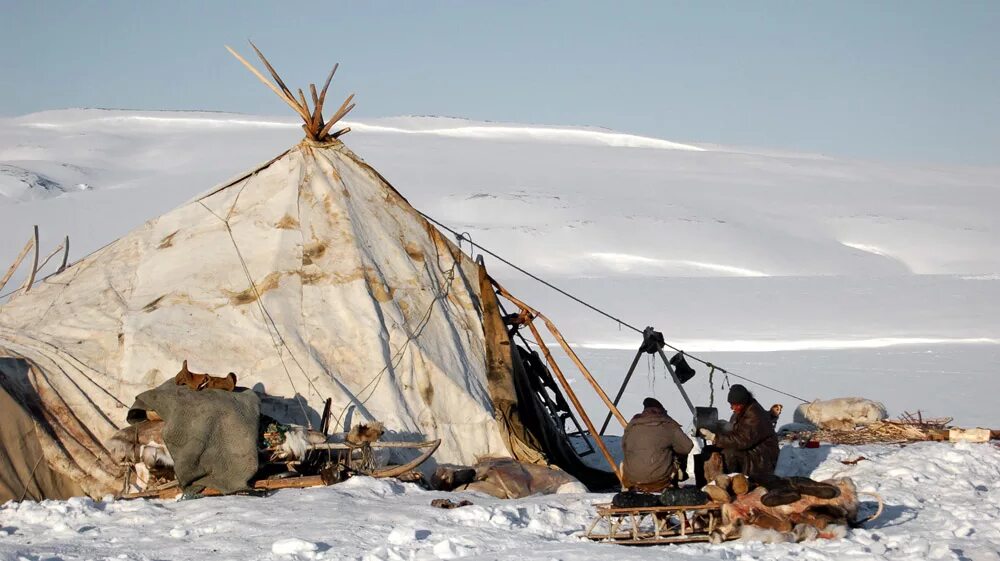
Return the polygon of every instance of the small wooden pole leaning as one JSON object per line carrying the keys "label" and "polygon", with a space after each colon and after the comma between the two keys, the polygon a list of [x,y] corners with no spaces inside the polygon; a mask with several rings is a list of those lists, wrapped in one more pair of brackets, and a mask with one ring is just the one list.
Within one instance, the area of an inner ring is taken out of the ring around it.
{"label": "small wooden pole leaning", "polygon": [[602,439],[562,372],[549,351],[533,321],[529,321],[528,325],[537,343],[557,378],[593,437],[605,458],[618,479],[622,482],[622,475],[615,460],[606,447]]}
{"label": "small wooden pole leaning", "polygon": [[3,288],[13,275],[16,270],[34,245],[34,238],[32,237],[27,242],[13,262],[6,273],[0,281],[0,290],[4,289]]}

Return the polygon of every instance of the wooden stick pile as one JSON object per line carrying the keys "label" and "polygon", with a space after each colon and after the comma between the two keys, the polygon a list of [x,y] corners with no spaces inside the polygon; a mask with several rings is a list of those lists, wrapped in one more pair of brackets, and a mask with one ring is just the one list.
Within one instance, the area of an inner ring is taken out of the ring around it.
{"label": "wooden stick pile", "polygon": [[930,436],[927,432],[911,424],[887,421],[883,421],[851,430],[835,430],[821,429],[813,433],[810,439],[833,444],[843,444],[854,445],[884,443],[897,443],[929,440]]}
{"label": "wooden stick pile", "polygon": [[352,101],[354,97],[353,93],[349,95],[329,120],[324,121],[322,113],[328,88],[340,63],[334,65],[321,91],[317,93],[316,84],[309,85],[313,108],[311,109],[302,88],[297,89],[298,97],[287,87],[276,71],[257,47],[251,42],[249,43],[271,75],[275,83],[269,80],[251,64],[229,46],[225,48],[281,99],[293,109],[305,122],[302,126],[308,139],[322,142],[332,140],[350,131],[350,127],[346,127],[331,133],[332,127],[356,106]]}

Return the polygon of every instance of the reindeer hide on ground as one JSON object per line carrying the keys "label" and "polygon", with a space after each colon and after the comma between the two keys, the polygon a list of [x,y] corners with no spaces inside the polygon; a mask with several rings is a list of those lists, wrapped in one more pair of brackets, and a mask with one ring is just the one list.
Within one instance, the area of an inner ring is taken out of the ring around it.
{"label": "reindeer hide on ground", "polygon": [[[743,526],[751,526],[786,533],[803,524],[816,529],[818,537],[832,537],[841,535],[848,523],[856,519],[859,506],[857,491],[853,481],[847,477],[824,481],[837,487],[841,494],[836,498],[826,499],[810,496],[804,496],[799,500],[789,504],[772,507],[762,505],[761,498],[767,493],[767,489],[760,487],[738,497],[731,503],[723,505],[722,511],[723,524],[718,531],[722,538],[740,537]],[[806,538],[805,531],[801,530],[797,533]]]}

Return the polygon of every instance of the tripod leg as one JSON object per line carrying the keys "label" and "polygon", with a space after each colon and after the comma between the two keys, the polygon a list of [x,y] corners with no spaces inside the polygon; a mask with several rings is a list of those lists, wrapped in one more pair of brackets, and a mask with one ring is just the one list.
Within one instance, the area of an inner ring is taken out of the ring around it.
{"label": "tripod leg", "polygon": [[695,415],[695,408],[677,376],[673,367],[661,349],[658,353],[662,359],[674,382],[690,410],[692,415]]}
{"label": "tripod leg", "polygon": [[[644,352],[640,349],[636,354],[634,359],[613,402],[616,407],[617,407],[622,396],[626,388],[643,353]],[[599,432],[599,435],[603,436],[606,429],[612,417],[612,412],[609,412]]]}

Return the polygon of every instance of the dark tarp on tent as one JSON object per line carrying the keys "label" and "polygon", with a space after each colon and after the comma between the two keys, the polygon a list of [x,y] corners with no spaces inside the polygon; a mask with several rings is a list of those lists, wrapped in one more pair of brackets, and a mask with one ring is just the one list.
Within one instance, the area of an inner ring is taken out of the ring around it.
{"label": "dark tarp on tent", "polygon": [[28,368],[26,361],[10,358],[0,358],[0,503],[24,498],[33,500],[52,499],[64,499],[85,494],[81,487],[67,476],[54,470],[44,458],[40,438],[44,436],[52,438],[51,428],[41,415],[29,413],[21,403],[38,403],[38,399],[17,399],[8,392],[18,393],[33,392],[30,385],[20,384],[16,380],[25,378]]}
{"label": "dark tarp on tent", "polygon": [[579,457],[561,426],[557,427],[538,397],[534,393],[518,349],[511,339],[501,315],[491,279],[484,268],[480,266],[480,288],[487,356],[487,379],[496,417],[507,439],[507,447],[515,459],[528,463],[554,464],[580,480],[585,486],[594,491],[613,489],[621,485],[614,473],[589,467]]}

